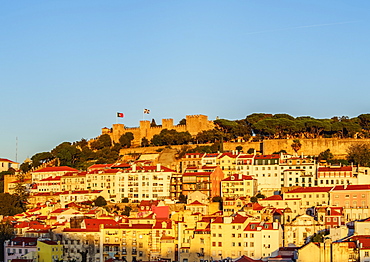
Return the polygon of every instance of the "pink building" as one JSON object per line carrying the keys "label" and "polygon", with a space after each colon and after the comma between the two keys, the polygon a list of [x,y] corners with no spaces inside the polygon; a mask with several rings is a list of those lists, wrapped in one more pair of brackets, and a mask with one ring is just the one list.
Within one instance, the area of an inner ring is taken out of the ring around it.
{"label": "pink building", "polygon": [[328,167],[319,167],[317,173],[318,186],[323,186],[344,185],[351,184],[357,184],[357,179],[354,175],[354,168],[351,166],[332,166]]}
{"label": "pink building", "polygon": [[370,199],[370,185],[344,185],[342,186],[336,186],[331,190],[330,195],[330,201],[333,206],[344,207],[344,213],[346,221],[352,221],[358,219],[363,219],[369,217],[370,215],[369,203]]}

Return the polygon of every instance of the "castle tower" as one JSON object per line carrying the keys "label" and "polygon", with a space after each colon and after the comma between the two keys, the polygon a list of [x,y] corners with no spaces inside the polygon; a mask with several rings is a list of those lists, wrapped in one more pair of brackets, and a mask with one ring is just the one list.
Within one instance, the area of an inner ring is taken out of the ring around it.
{"label": "castle tower", "polygon": [[204,115],[187,115],[186,118],[186,128],[189,133],[193,136],[197,135],[200,132],[207,130],[213,129],[214,127],[213,121],[208,121],[208,117]]}
{"label": "castle tower", "polygon": [[113,142],[118,143],[119,143],[119,138],[125,133],[125,129],[124,124],[113,124],[112,129],[112,133],[111,137],[113,141]]}
{"label": "castle tower", "polygon": [[163,129],[167,129],[169,130],[174,129],[173,120],[174,119],[162,119],[162,127]]}

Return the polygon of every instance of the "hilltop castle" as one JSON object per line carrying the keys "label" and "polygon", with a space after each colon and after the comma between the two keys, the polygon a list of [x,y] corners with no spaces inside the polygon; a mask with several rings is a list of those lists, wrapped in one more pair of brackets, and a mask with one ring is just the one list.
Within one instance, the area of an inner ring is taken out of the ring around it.
{"label": "hilltop castle", "polygon": [[123,125],[125,124],[113,124],[111,129],[106,127],[102,128],[102,134],[106,134],[110,135],[113,141],[117,143],[119,142],[119,138],[124,134],[128,132],[133,133],[134,137],[132,144],[134,146],[140,146],[141,142],[144,137],[150,141],[154,135],[159,134],[162,130],[166,129],[171,130],[175,130],[178,132],[184,132],[188,131],[192,136],[196,136],[200,132],[207,130],[213,129],[214,125],[213,121],[208,121],[208,116],[202,115],[186,115],[186,125],[173,125],[173,119],[162,119],[162,125],[157,126],[153,127],[150,126],[150,121],[146,120],[140,121],[140,127],[136,128],[128,128]]}

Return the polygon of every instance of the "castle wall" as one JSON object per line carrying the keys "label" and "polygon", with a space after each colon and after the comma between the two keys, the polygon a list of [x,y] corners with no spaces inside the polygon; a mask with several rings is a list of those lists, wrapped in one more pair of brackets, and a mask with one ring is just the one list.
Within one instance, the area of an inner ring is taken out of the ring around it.
{"label": "castle wall", "polygon": [[110,130],[106,128],[102,128],[102,134],[109,134],[114,142],[118,143],[121,136],[127,132],[131,132],[134,136],[134,140],[132,142],[133,146],[140,146],[141,142],[144,137],[150,141],[154,135],[160,134],[161,131],[165,129],[171,130],[172,129],[178,132],[184,132],[188,131],[192,136],[196,136],[200,132],[214,128],[213,121],[209,121],[207,116],[203,115],[191,115],[186,117],[186,125],[173,125],[173,119],[162,119],[162,126],[150,127],[150,121],[145,120],[140,122],[140,128],[127,128],[122,124],[113,124],[112,129]]}
{"label": "castle wall", "polygon": [[[360,144],[370,144],[370,139],[356,139],[348,138],[350,139],[327,138],[321,138],[317,139],[299,139],[302,145],[301,149],[298,152],[298,154],[303,153],[306,155],[317,155],[322,152],[328,149],[335,155],[339,156],[343,156],[347,154],[347,150],[351,145]],[[271,140],[263,140],[263,154],[270,154],[274,152],[279,151],[283,149],[287,151],[287,153],[293,154],[294,152],[291,146],[293,139],[275,139]]]}

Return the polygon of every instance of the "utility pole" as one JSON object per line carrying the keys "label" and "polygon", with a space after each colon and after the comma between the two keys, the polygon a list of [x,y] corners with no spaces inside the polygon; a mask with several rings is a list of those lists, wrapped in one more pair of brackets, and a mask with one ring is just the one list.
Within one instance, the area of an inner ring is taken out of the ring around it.
{"label": "utility pole", "polygon": [[18,137],[16,137],[16,149],[15,158],[15,162],[19,162],[17,161],[18,149]]}

